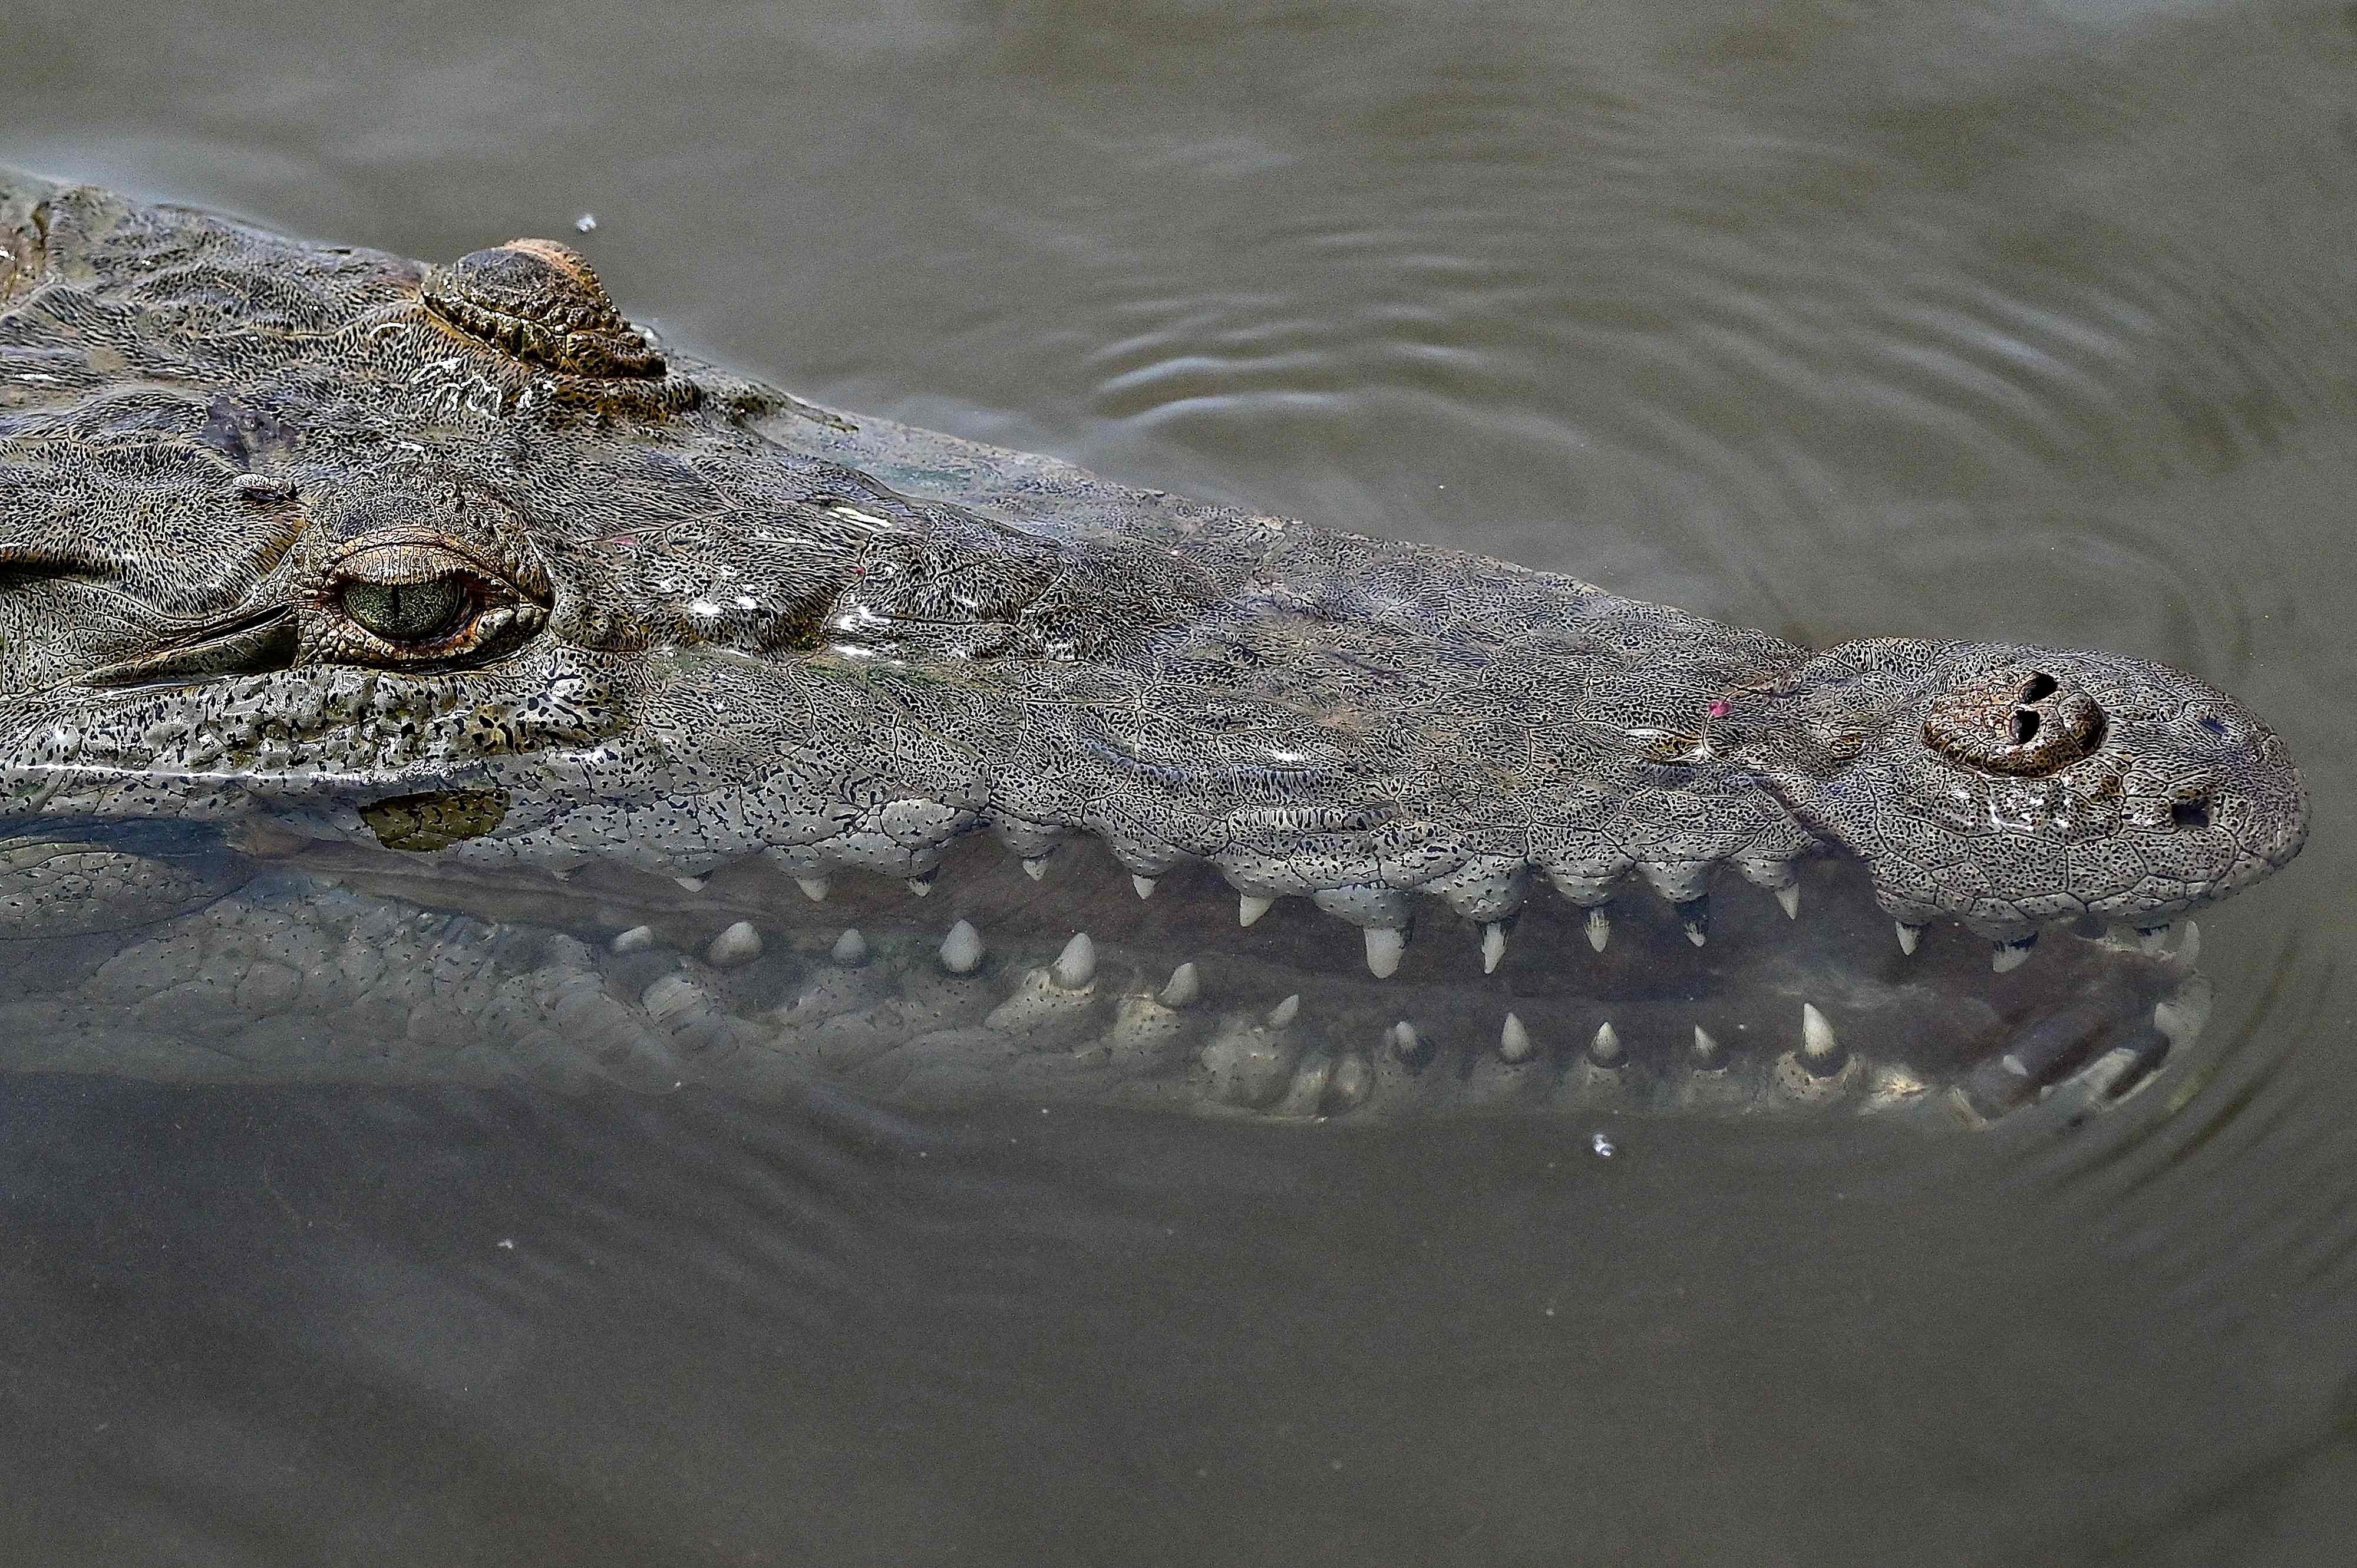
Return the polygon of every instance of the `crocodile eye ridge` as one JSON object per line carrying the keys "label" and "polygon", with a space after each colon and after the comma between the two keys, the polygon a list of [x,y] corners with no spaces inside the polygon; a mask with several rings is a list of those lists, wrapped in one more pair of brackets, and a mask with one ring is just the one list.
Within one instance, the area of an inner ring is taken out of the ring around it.
{"label": "crocodile eye ridge", "polygon": [[569,247],[547,240],[520,239],[471,253],[430,274],[424,289],[425,301],[448,322],[516,358],[578,376],[617,379],[663,377],[665,360],[616,308],[587,258]]}

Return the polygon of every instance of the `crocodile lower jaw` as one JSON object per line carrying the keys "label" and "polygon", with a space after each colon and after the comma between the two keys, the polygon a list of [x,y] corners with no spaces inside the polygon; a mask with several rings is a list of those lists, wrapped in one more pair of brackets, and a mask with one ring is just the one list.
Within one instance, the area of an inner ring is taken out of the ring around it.
{"label": "crocodile lower jaw", "polygon": [[1356,933],[1292,900],[1240,930],[1232,893],[1209,870],[1173,873],[1144,898],[1125,873],[1074,854],[1040,877],[979,843],[920,898],[899,881],[861,876],[807,887],[758,858],[685,882],[602,865],[569,878],[460,870],[389,852],[305,845],[246,890],[198,914],[124,937],[11,943],[20,977],[52,983],[0,1009],[7,1066],[187,1079],[618,1082],[658,1092],[693,1083],[768,1097],[833,1084],[904,1102],[1097,1102],[1262,1118],[1383,1121],[1464,1113],[1874,1114],[1957,1125],[2099,1109],[2190,1071],[2209,995],[2190,928],[2176,950],[2069,934],[2048,940],[2032,963],[1992,978],[1984,946],[1963,933],[1933,933],[1902,954],[1854,867],[1827,862],[1808,868],[1805,919],[1790,921],[1777,898],[1725,902],[1715,939],[1697,948],[1668,906],[1631,898],[1598,951],[1582,909],[1547,900],[1526,910],[1504,952],[1480,926],[1410,947],[1387,980],[1369,977]]}

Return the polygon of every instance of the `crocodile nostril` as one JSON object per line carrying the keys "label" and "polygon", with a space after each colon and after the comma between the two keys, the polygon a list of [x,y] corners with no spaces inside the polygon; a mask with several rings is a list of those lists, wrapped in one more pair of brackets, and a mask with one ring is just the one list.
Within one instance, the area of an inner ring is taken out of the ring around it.
{"label": "crocodile nostril", "polygon": [[1981,771],[2027,777],[2050,776],[2096,752],[2103,744],[2107,724],[2101,706],[2085,691],[2063,685],[2053,674],[2032,667],[1991,672],[1984,681],[1964,684],[1932,700],[1926,712],[1923,734],[1926,744],[1943,756]]}
{"label": "crocodile nostril", "polygon": [[2182,828],[2205,829],[2212,825],[2212,815],[2209,800],[2205,797],[2174,801],[2171,810],[2172,825]]}

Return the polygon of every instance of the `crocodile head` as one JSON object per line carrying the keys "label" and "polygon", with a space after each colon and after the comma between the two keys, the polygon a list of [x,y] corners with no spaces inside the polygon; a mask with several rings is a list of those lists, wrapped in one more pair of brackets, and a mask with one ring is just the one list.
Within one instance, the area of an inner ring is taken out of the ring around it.
{"label": "crocodile head", "polygon": [[[1714,873],[1732,868],[1796,913],[1803,879],[1861,865],[1910,953],[1925,921],[1951,916],[1996,942],[2002,971],[2042,928],[2100,920],[2154,929],[2283,865],[2305,832],[2301,786],[2276,737],[2229,699],[2188,677],[2123,657],[2013,647],[1872,640],[1818,653],[1555,575],[1127,490],[1058,464],[873,422],[856,424],[662,350],[617,310],[586,259],[550,241],[513,241],[444,266],[296,242],[212,218],[15,177],[0,197],[0,831],[11,834],[0,915],[33,937],[203,918],[205,930],[284,933],[289,915],[253,914],[254,856],[312,871],[312,923],[389,940],[351,897],[449,905],[462,887],[597,888],[581,925],[648,916],[602,950],[544,932],[497,1016],[511,1034],[610,982],[624,1031],[723,1015],[718,948],[697,980],[640,974],[653,929],[680,913],[644,892],[718,875],[754,931],[791,923],[743,880],[758,870],[819,897],[860,871],[923,892],[963,844],[994,836],[1034,878],[1069,838],[1100,840],[1141,897],[1172,876],[1197,894],[1225,884],[1236,968],[1269,968],[1267,1010],[1186,1047],[1186,1071],[1225,1103],[1363,1103],[1380,1072],[1296,1037],[1308,957],[1275,966],[1235,933],[1291,895],[1362,930],[1363,963],[1380,981],[1400,971],[1415,908],[1434,900],[1469,924],[1491,972],[1518,918],[1547,946],[1604,946],[1616,913],[1640,951],[1704,946]],[[1767,969],[1578,979],[1549,959],[1523,983],[1557,1015],[1622,987],[1621,1018],[1655,993],[1844,996],[1962,1071],[2003,1036],[2019,1060],[2022,1007],[1992,1003],[1958,1036],[1948,970],[1883,981],[1887,952],[1828,979],[1823,950]],[[2184,998],[2190,963],[2079,943],[2053,972],[2063,990],[2106,1000],[2049,1054],[2079,1063],[2124,1015],[2147,1036]],[[1080,1026],[1098,960],[1071,945],[1017,984],[1093,1050],[1197,999],[1194,966]],[[867,936],[796,939],[849,969],[894,943],[903,975],[975,972],[981,948],[861,903]],[[113,974],[133,1004],[174,996],[207,939],[158,935]],[[899,998],[892,1031],[931,1017],[963,1072],[1016,1025]],[[1811,1002],[1792,1083],[1867,1082]],[[1587,1038],[1589,1076],[1623,1081],[1631,1060],[1609,1017]],[[1533,1065],[1527,1021],[1485,1024],[1501,1072]],[[787,1052],[794,1000],[729,1038]],[[1902,1064],[1872,1079],[1885,1100],[1922,1092],[1923,1074]],[[1362,979],[1328,1014],[1394,1009]],[[1414,1068],[1423,1036],[1394,1018],[1390,1060]],[[1689,1066],[1727,1071],[1700,1021]],[[1663,895],[1644,914],[1614,895],[1633,880]],[[267,940],[217,961],[267,968]]]}
{"label": "crocodile head", "polygon": [[1730,726],[1757,731],[1748,753],[1803,822],[1867,861],[1882,907],[1908,926],[1950,916],[2003,944],[2020,944],[2048,922],[2086,916],[2151,929],[2253,884],[2290,862],[2305,840],[2309,803],[2281,740],[2233,699],[2195,678],[2147,661],[2100,651],[1886,639],[1846,644],[1811,660],[1771,693],[1747,693]]}

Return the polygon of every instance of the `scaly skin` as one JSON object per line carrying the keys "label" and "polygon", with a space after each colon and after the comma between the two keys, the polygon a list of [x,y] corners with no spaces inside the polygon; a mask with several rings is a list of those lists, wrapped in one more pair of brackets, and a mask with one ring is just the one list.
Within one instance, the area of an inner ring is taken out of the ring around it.
{"label": "scaly skin", "polygon": [[2152,929],[2269,875],[2298,853],[2307,801],[2279,739],[2232,700],[2190,677],[2121,655],[1986,644],[1865,640],[1820,653],[1549,574],[1125,489],[1059,464],[824,411],[662,351],[617,313],[582,258],[546,242],[514,242],[447,267],[285,240],[208,216],[5,176],[0,195],[0,815],[16,846],[1,918],[29,936],[108,931],[202,910],[291,843],[404,850],[470,875],[578,872],[591,865],[694,878],[759,857],[811,886],[854,869],[926,885],[958,841],[987,828],[1034,868],[1075,832],[1101,840],[1139,885],[1206,862],[1256,911],[1297,894],[1360,928],[1376,976],[1396,969],[1420,894],[1481,925],[1493,950],[1539,881],[1598,911],[1633,871],[1701,945],[1712,873],[1727,865],[1794,906],[1806,862],[1854,856],[1905,941],[1943,915],[1996,942],[2002,969],[2043,929],[2089,918]]}

